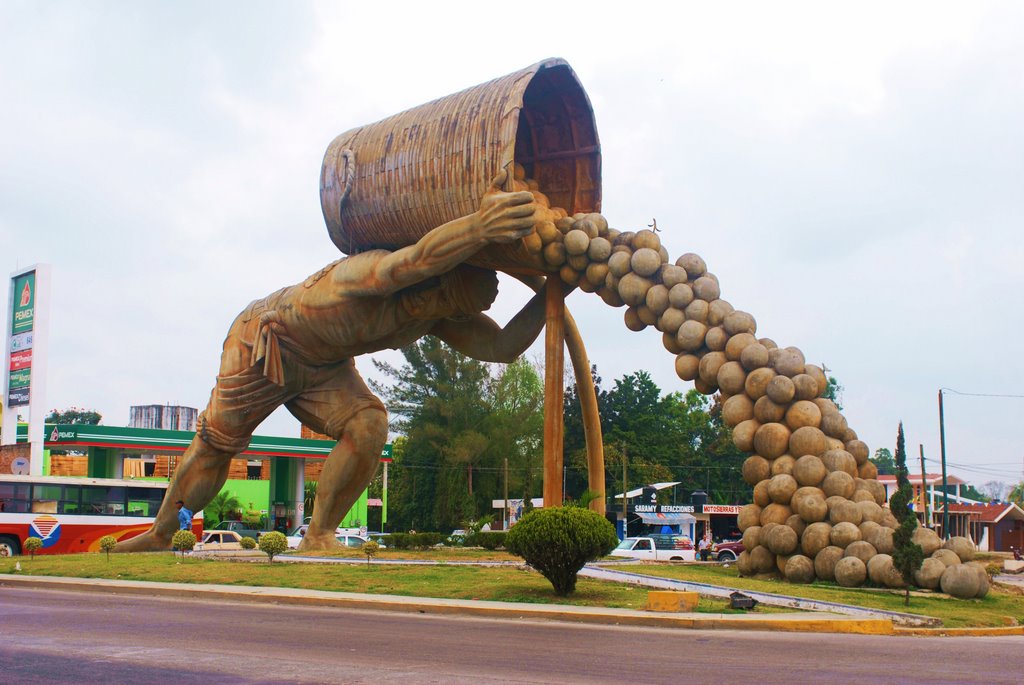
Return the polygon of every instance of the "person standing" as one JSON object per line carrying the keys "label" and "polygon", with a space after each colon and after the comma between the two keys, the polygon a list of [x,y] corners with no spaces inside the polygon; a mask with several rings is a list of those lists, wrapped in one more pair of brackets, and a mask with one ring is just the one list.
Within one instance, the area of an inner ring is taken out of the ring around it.
{"label": "person standing", "polygon": [[178,510],[178,515],[179,530],[191,530],[192,524],[192,519],[194,515],[193,511],[184,506],[184,502],[181,500],[176,501],[176,506]]}

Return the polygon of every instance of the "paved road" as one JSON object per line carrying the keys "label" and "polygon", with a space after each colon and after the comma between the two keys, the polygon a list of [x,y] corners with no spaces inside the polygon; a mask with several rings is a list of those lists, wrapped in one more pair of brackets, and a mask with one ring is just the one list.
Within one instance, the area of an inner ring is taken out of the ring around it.
{"label": "paved road", "polygon": [[0,682],[35,683],[236,683],[330,682],[339,683],[676,683],[681,682],[736,683],[955,683],[1018,684],[1024,671],[1024,638],[904,638],[843,635],[664,630],[375,612],[89,594],[0,587]]}

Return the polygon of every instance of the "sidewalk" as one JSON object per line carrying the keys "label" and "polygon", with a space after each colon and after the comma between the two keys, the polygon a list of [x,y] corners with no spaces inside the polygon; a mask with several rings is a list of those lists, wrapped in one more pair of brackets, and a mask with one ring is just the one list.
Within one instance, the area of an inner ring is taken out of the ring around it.
{"label": "sidewalk", "polygon": [[624,609],[486,601],[459,600],[333,592],[280,588],[128,581],[32,576],[0,573],[0,587],[13,588],[21,587],[57,590],[225,600],[232,601],[330,607],[429,614],[454,614],[494,618],[555,620],[608,625],[625,625],[705,630],[737,630],[844,633],[886,635],[896,633],[891,619],[837,615],[823,612],[750,614],[661,613]]}

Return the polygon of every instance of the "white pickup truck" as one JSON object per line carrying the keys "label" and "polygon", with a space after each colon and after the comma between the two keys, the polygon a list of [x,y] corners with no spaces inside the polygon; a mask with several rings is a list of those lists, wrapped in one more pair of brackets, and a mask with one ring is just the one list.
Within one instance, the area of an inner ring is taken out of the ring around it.
{"label": "white pickup truck", "polygon": [[640,537],[627,537],[611,552],[611,556],[633,558],[646,561],[695,561],[696,553],[692,542],[687,536],[675,535],[652,535]]}

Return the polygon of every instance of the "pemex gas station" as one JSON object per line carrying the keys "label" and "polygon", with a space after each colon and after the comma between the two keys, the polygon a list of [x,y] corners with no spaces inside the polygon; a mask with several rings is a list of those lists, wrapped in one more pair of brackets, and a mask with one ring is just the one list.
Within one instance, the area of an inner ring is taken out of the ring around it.
{"label": "pemex gas station", "polygon": [[[42,469],[44,475],[126,479],[167,480],[171,477],[182,455],[196,434],[192,431],[171,430],[79,424],[45,424]],[[336,441],[312,437],[292,438],[255,435],[247,449],[232,461],[229,477],[222,490],[238,498],[243,507],[257,510],[264,514],[268,529],[289,530],[303,522],[306,483],[317,478]],[[341,526],[382,530],[387,522],[387,468],[391,460],[392,444],[386,444],[381,456],[385,474],[382,498],[370,499],[366,490],[342,520]],[[28,424],[18,424],[18,444],[27,443]],[[17,464],[0,464],[0,473],[17,469]]]}

